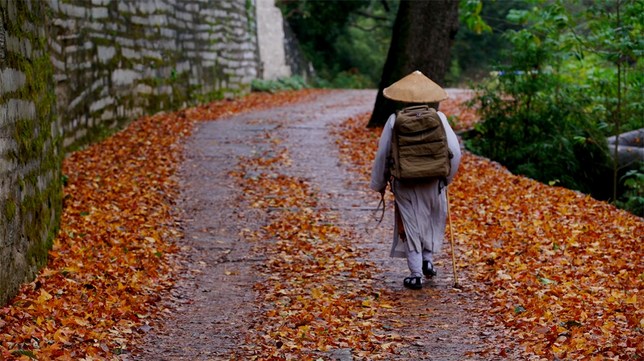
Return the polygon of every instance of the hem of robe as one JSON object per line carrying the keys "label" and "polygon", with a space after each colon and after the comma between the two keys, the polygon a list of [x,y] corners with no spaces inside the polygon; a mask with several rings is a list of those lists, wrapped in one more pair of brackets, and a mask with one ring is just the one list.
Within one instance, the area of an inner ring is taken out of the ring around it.
{"label": "hem of robe", "polygon": [[[412,192],[407,194],[417,197],[417,192],[426,193],[424,192],[438,193],[438,198],[435,204],[437,207],[432,209],[433,212],[429,212],[434,219],[428,219],[426,233],[422,235],[418,234],[409,234],[407,231],[407,240],[402,242],[398,234],[398,224],[394,221],[394,229],[390,257],[397,258],[407,258],[407,246],[404,242],[413,242],[414,249],[418,252],[425,250],[430,250],[434,255],[439,253],[443,245],[447,214],[447,205],[445,193],[446,189],[439,192],[438,188],[439,186],[438,180],[420,186],[423,190],[419,189],[415,186],[408,188],[403,192]],[[397,182],[393,182],[395,198],[398,198],[398,189],[401,185]],[[418,219],[413,220],[418,223]]]}

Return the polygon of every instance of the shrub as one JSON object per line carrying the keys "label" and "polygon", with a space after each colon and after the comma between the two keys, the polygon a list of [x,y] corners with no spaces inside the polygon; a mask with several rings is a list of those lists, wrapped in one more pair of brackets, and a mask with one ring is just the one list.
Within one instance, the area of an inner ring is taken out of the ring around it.
{"label": "shrub", "polygon": [[571,63],[577,61],[571,54],[570,40],[564,30],[568,25],[569,20],[563,8],[554,3],[531,13],[524,11],[510,12],[510,19],[521,22],[531,20],[531,27],[520,30],[507,32],[505,36],[512,46],[507,55],[510,64],[503,67],[493,76],[479,86],[473,102],[480,109],[482,121],[465,143],[471,150],[502,163],[515,173],[522,174],[548,184],[557,184],[591,194],[600,199],[607,199],[611,188],[610,171],[612,163],[602,130],[607,122],[606,113],[596,111],[597,105],[587,83],[578,81],[580,77],[571,76],[568,70]]}
{"label": "shrub", "polygon": [[254,79],[251,83],[251,90],[258,92],[267,92],[274,93],[278,91],[291,90],[298,90],[310,87],[309,86],[304,78],[300,76],[293,76],[286,78],[280,78],[276,80],[270,80]]}
{"label": "shrub", "polygon": [[644,162],[640,162],[639,170],[634,170],[628,171],[625,175],[620,178],[620,183],[623,187],[623,191],[620,199],[616,202],[619,207],[629,211],[630,212],[641,217],[644,217]]}

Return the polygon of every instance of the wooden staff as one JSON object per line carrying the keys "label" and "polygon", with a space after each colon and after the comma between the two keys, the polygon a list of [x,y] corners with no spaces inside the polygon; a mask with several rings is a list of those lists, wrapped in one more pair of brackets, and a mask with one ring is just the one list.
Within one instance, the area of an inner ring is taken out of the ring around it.
{"label": "wooden staff", "polygon": [[447,211],[448,215],[448,219],[450,234],[450,239],[452,251],[452,261],[453,269],[454,283],[453,287],[459,289],[463,288],[459,285],[456,271],[455,250],[454,237],[454,233],[452,224],[450,208],[449,193],[448,189],[446,189]]}

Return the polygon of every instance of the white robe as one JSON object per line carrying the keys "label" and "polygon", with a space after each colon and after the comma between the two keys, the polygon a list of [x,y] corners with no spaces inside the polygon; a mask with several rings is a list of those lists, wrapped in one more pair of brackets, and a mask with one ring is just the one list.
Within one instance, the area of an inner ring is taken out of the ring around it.
{"label": "white robe", "polygon": [[[446,188],[439,192],[439,181],[435,180],[428,183],[407,185],[394,181],[393,190],[402,218],[407,240],[410,244],[412,250],[417,252],[430,251],[435,254],[440,251],[443,241],[447,215]],[[392,132],[396,114],[392,114],[383,129],[380,139],[378,148],[372,169],[370,188],[379,192],[385,189],[388,181],[386,177],[388,160],[390,152]],[[437,112],[445,128],[449,148],[453,155],[451,162],[451,171],[447,178],[448,185],[452,182],[460,164],[461,156],[460,146],[456,135],[450,126],[445,115],[441,112]],[[407,258],[407,247],[404,242],[400,242],[397,226],[394,221],[393,240],[390,257]]]}

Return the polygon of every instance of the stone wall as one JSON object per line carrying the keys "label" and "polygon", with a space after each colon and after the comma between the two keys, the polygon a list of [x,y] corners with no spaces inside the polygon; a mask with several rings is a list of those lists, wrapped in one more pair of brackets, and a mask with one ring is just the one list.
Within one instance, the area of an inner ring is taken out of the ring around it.
{"label": "stone wall", "polygon": [[85,144],[110,128],[115,128],[140,115],[166,109],[174,109],[184,105],[247,92],[251,81],[257,76],[258,58],[255,30],[253,3],[242,0],[80,0],[71,1],[49,0],[53,15],[50,37],[50,43],[55,74],[58,111],[61,115],[65,148]]}
{"label": "stone wall", "polygon": [[261,61],[259,70],[260,78],[267,80],[274,80],[292,75],[291,68],[287,65],[286,61],[285,38],[284,29],[282,25],[284,23],[281,12],[275,5],[274,0],[262,0],[257,2],[257,22],[258,26],[257,33],[260,56]]}
{"label": "stone wall", "polygon": [[287,21],[284,21],[281,11],[275,6],[275,0],[257,0],[256,4],[257,24],[257,34],[260,59],[258,78],[266,80],[276,80],[282,78],[298,75],[306,79],[313,76],[314,72],[309,62],[304,58],[298,42]]}
{"label": "stone wall", "polygon": [[14,295],[21,283],[30,280],[44,262],[58,227],[61,208],[61,162],[65,152],[90,143],[141,115],[248,92],[251,80],[257,76],[259,61],[254,0],[0,0],[0,305]]}
{"label": "stone wall", "polygon": [[48,7],[46,3],[36,0],[30,1],[0,0],[0,304],[6,302],[17,290],[21,282],[30,279],[44,263],[53,238],[57,230],[61,206],[61,177],[60,170],[62,158],[61,144],[62,137],[55,113],[54,80],[47,44],[47,25]]}

